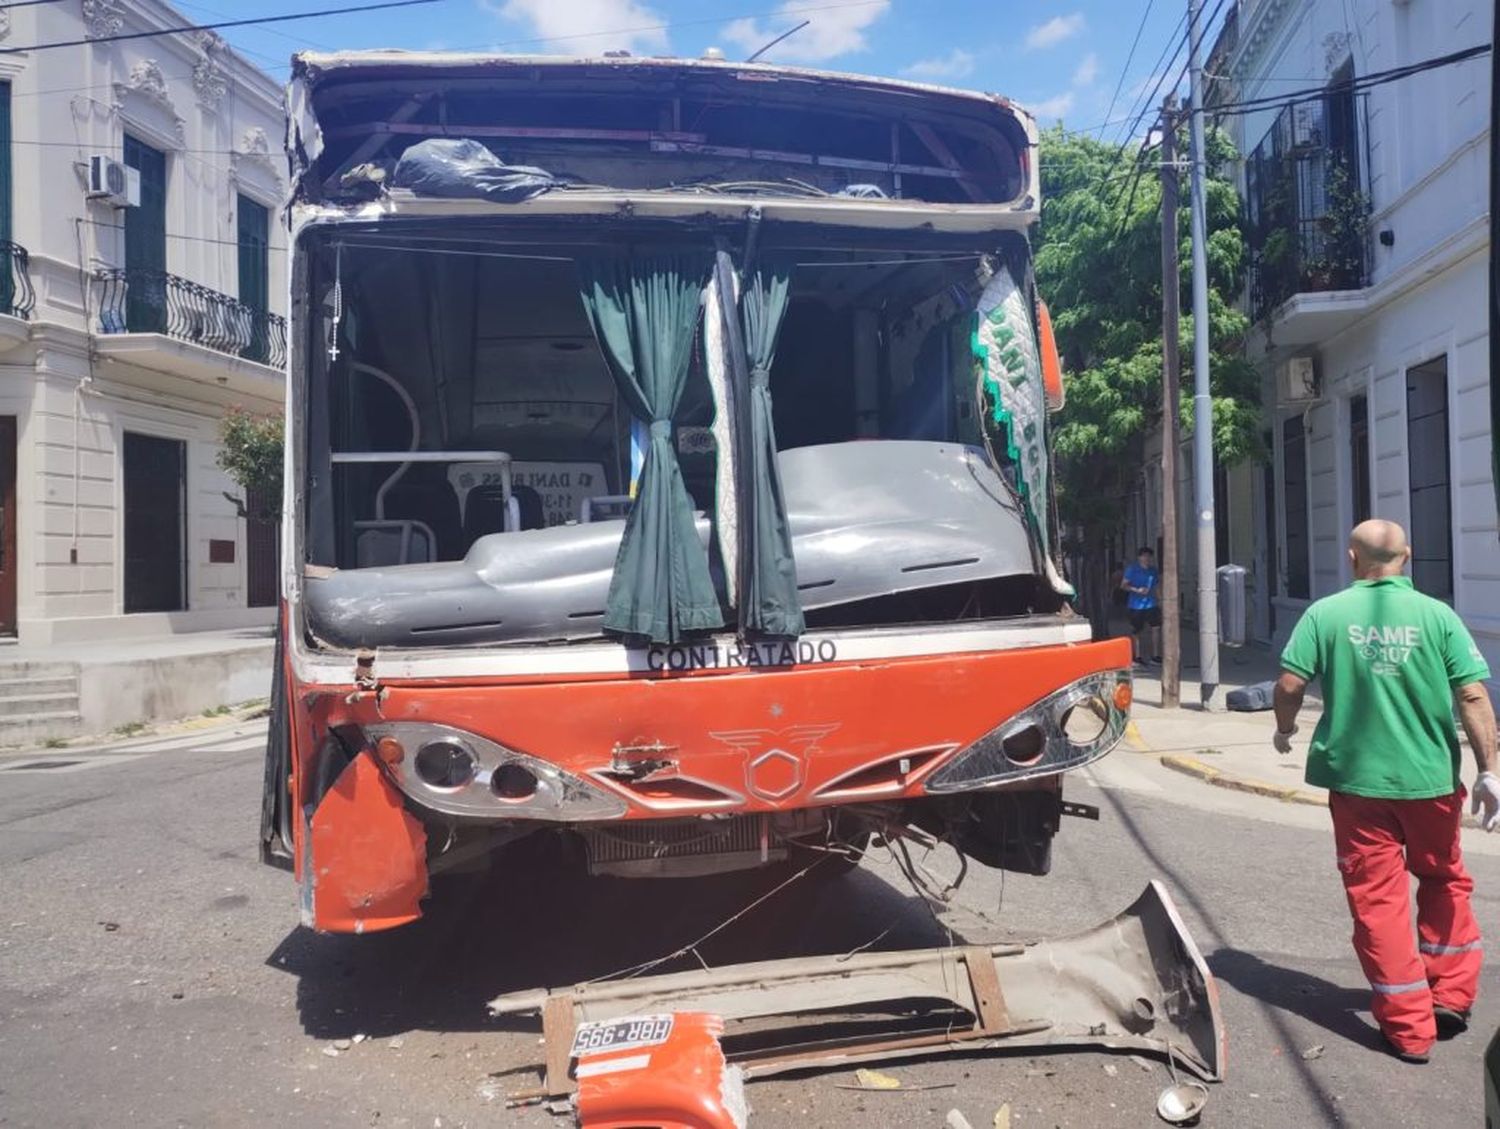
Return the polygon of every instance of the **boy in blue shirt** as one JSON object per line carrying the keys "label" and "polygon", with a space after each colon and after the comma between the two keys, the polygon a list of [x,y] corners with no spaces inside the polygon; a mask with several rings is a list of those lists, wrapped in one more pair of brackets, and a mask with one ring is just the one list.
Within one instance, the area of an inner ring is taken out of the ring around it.
{"label": "boy in blue shirt", "polygon": [[[1160,665],[1160,638],[1161,612],[1158,599],[1160,579],[1158,571],[1154,566],[1154,550],[1144,546],[1138,552],[1137,561],[1126,567],[1120,588],[1128,594],[1127,610],[1132,630],[1136,663],[1143,664],[1149,661],[1153,665]],[[1149,632],[1151,647],[1151,657],[1148,661],[1142,653],[1141,635],[1144,630]]]}

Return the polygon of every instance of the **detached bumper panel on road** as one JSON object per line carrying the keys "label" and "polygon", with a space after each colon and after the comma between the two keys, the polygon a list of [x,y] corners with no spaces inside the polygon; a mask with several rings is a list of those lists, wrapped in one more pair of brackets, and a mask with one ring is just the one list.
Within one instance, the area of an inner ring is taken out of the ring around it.
{"label": "detached bumper panel on road", "polygon": [[707,1012],[725,1019],[724,1050],[751,1078],[794,1069],[960,1051],[1026,1047],[1094,1046],[1165,1053],[1206,1081],[1222,1080],[1225,1068],[1225,1038],[1216,985],[1164,886],[1153,880],[1133,905],[1113,919],[1072,937],[1020,945],[987,945],[790,959],[504,995],[489,1003],[492,1014],[542,1014],[549,1095],[562,1096],[572,1091],[567,1059],[577,1025],[644,1013]]}

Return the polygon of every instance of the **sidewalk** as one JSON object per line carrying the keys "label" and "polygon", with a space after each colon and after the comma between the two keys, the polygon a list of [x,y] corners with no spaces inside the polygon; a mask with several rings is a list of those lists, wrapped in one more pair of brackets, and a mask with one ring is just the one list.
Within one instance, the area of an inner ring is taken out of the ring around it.
{"label": "sidewalk", "polygon": [[[1137,752],[1155,756],[1164,767],[1217,787],[1264,796],[1278,801],[1327,807],[1327,790],[1303,782],[1308,746],[1323,707],[1317,683],[1309,688],[1297,721],[1298,729],[1290,754],[1278,754],[1271,743],[1276,726],[1273,711],[1246,712],[1202,710],[1196,642],[1184,631],[1179,709],[1162,708],[1160,667],[1135,668],[1131,723],[1126,730],[1126,743]],[[1279,673],[1278,655],[1263,648],[1249,646],[1242,648],[1221,648],[1219,677],[1222,697],[1233,689],[1275,679]],[[1470,770],[1467,738],[1460,732],[1466,780]],[[1465,814],[1464,826],[1477,827],[1477,820]]]}
{"label": "sidewalk", "polygon": [[16,644],[0,648],[0,746],[24,746],[137,727],[142,724],[183,718],[268,696],[274,647],[272,627],[245,627],[140,638],[45,645]]}
{"label": "sidewalk", "polygon": [[[1161,707],[1161,673],[1158,667],[1135,668],[1132,723],[1126,739],[1136,750],[1158,757],[1164,766],[1213,785],[1290,802],[1326,806],[1327,792],[1303,783],[1308,742],[1322,709],[1316,688],[1310,689],[1298,720],[1299,731],[1289,755],[1278,754],[1271,745],[1275,724],[1273,712],[1209,712],[1202,709],[1196,643],[1185,631],[1183,641],[1184,659],[1177,710]],[[1252,647],[1220,649],[1220,701],[1231,690],[1274,679],[1280,671],[1276,656],[1266,649]]]}

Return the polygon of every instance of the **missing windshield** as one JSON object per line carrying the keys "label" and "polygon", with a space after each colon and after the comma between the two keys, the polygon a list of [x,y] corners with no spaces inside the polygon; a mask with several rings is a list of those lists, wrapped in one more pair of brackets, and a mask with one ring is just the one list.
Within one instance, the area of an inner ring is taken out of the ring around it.
{"label": "missing windshield", "polygon": [[997,260],[981,252],[762,246],[748,267],[742,249],[729,255],[706,233],[636,244],[524,241],[468,221],[350,231],[328,228],[309,241],[317,328],[310,336],[305,539],[310,623],[316,636],[341,647],[546,642],[625,636],[665,645],[727,627],[768,637],[795,637],[807,623],[825,626],[946,621],[1053,609],[1038,593],[1033,542],[1012,481],[988,452],[971,346],[976,301]]}

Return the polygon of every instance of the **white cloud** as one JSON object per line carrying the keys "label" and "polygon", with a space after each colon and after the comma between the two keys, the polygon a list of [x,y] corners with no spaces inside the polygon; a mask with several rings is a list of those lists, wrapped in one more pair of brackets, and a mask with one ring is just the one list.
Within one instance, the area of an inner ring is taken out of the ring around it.
{"label": "white cloud", "polygon": [[[768,24],[753,18],[741,18],[730,23],[722,31],[723,38],[743,49],[748,54],[758,50],[775,37],[805,19],[809,24],[769,51],[762,59],[788,63],[815,63],[867,49],[866,30],[889,10],[891,0],[877,0],[847,7],[815,10],[807,5],[807,0],[786,0]],[[543,4],[559,0],[538,0]]]}
{"label": "white cloud", "polygon": [[1085,26],[1085,16],[1081,13],[1076,12],[1068,15],[1054,17],[1046,22],[1032,27],[1027,33],[1025,44],[1030,49],[1043,49],[1053,47],[1082,32]]}
{"label": "white cloud", "polygon": [[902,73],[909,77],[926,80],[963,78],[973,72],[976,58],[972,52],[956,48],[944,56],[938,56],[920,60],[903,69]]}
{"label": "white cloud", "polygon": [[1096,80],[1099,70],[1099,62],[1097,54],[1090,52],[1079,63],[1072,77],[1072,82],[1075,87],[1084,87],[1091,86]]}
{"label": "white cloud", "polygon": [[664,52],[669,47],[664,25],[667,21],[660,13],[633,0],[486,0],[486,8],[506,19],[526,25],[539,43],[524,45],[526,49],[538,53],[597,55],[609,50],[626,50],[636,53]]}
{"label": "white cloud", "polygon": [[1069,91],[1040,101],[1022,104],[1028,109],[1039,119],[1048,120],[1060,119],[1071,110],[1074,104],[1074,94]]}

